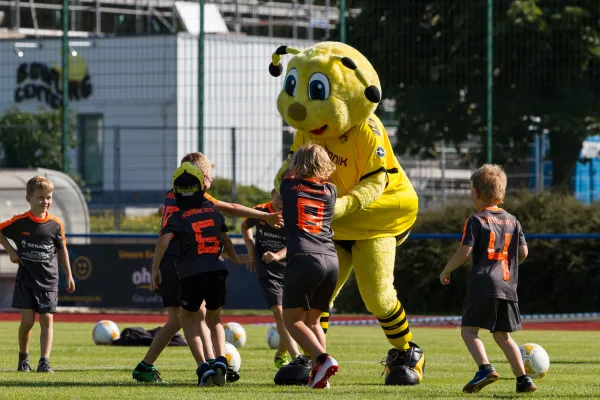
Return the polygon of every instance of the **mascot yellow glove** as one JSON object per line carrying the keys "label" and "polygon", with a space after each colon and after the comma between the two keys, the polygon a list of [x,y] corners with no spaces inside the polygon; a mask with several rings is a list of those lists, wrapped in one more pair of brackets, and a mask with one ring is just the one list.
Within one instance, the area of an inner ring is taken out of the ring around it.
{"label": "mascot yellow glove", "polygon": [[354,187],[348,194],[337,199],[333,219],[338,219],[346,216],[358,210],[366,208],[379,198],[383,193],[385,189],[386,179],[386,174],[382,172],[374,176],[367,178]]}

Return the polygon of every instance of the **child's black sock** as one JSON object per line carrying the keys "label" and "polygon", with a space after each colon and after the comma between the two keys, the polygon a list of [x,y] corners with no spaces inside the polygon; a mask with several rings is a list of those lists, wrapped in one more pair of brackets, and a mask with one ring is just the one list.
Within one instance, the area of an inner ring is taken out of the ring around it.
{"label": "child's black sock", "polygon": [[49,362],[49,359],[45,357],[40,357],[40,361],[39,359],[40,362],[44,361]]}
{"label": "child's black sock", "polygon": [[493,368],[492,367],[492,365],[490,364],[483,364],[479,366],[479,370],[484,370]]}
{"label": "child's black sock", "polygon": [[527,376],[528,375],[523,375],[516,378],[517,379],[517,383],[523,383],[525,379]]}
{"label": "child's black sock", "polygon": [[206,361],[209,365],[212,369],[212,367],[214,364],[216,360],[214,359],[210,359],[206,360]]}
{"label": "child's black sock", "polygon": [[326,360],[329,355],[328,353],[323,353],[317,357],[317,364],[320,365],[324,364]]}
{"label": "child's black sock", "polygon": [[23,361],[31,359],[28,352],[26,353],[19,352],[19,361]]}

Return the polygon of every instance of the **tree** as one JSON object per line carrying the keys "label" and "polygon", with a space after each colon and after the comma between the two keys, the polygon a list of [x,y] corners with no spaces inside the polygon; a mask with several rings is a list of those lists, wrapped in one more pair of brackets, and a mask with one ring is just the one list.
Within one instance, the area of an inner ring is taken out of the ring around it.
{"label": "tree", "polygon": [[[572,171],[578,157],[582,142],[593,130],[600,111],[600,57],[599,8],[596,1],[526,0],[496,2],[494,13],[494,162],[513,164],[522,160],[528,149],[534,134],[549,131],[553,169],[553,186],[560,191],[569,191]],[[396,99],[400,151],[408,150],[435,155],[435,143],[443,139],[457,144],[465,140],[479,140],[484,145],[486,119],[486,2],[475,0],[427,0],[416,2],[396,2],[365,0],[353,0],[349,6],[347,42],[356,47],[369,58],[380,75],[384,97]],[[469,154],[476,162],[483,162],[482,152]]]}
{"label": "tree", "polygon": [[[0,144],[4,152],[4,158],[0,166],[7,168],[44,168],[61,171],[63,166],[62,147],[61,111],[49,111],[41,110],[36,113],[23,112],[15,108],[3,113],[0,117]],[[75,130],[74,123],[70,119],[69,134],[69,144],[72,149],[76,145],[73,134]]]}

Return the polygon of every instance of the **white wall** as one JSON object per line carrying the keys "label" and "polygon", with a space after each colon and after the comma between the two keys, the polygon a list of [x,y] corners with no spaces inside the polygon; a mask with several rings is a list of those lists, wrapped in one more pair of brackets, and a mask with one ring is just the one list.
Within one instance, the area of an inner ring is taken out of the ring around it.
{"label": "white wall", "polygon": [[[164,190],[170,186],[172,173],[182,156],[197,149],[198,116],[197,103],[197,39],[185,33],[174,36],[162,36],[91,39],[92,47],[74,47],[87,64],[94,92],[86,99],[70,101],[70,109],[76,113],[104,114],[104,190],[114,190],[116,181],[119,189],[131,191]],[[237,135],[236,170],[238,184],[253,184],[270,191],[273,178],[281,162],[282,150],[282,121],[276,109],[276,100],[284,77],[274,78],[267,72],[272,53],[282,44],[303,48],[310,46],[311,42],[231,35],[205,35],[205,100],[204,104],[205,152],[216,165],[215,176],[232,178],[231,128],[235,126]],[[60,39],[43,39],[39,48],[22,48],[23,57],[19,58],[13,52],[13,41],[0,41],[0,111],[17,106],[22,110],[32,112],[48,105],[33,98],[16,104],[14,98],[17,70],[20,64],[36,62],[60,66]],[[120,159],[116,164],[114,140],[116,127],[120,127]]]}
{"label": "white wall", "polygon": [[[120,188],[126,190],[162,190],[170,181],[171,167],[176,161],[176,84],[176,36],[153,36],[149,37],[108,38],[85,40],[92,43],[91,47],[74,47],[87,65],[93,89],[92,94],[86,99],[70,101],[69,108],[75,113],[103,114],[105,131],[104,190],[113,190],[115,181],[114,128],[118,126],[139,127],[152,127],[152,129],[121,129],[121,153]],[[45,39],[40,41],[38,49],[21,47],[24,56],[20,58],[13,53],[13,41],[0,41],[0,111],[16,106],[22,110],[32,112],[40,108],[51,109],[48,105],[33,98],[16,104],[14,99],[17,70],[20,64],[37,62],[61,67],[61,39]],[[36,43],[31,40],[20,40],[15,42]],[[29,79],[22,84],[30,83]]]}
{"label": "white wall", "polygon": [[[231,127],[236,127],[236,179],[239,184],[254,184],[265,190],[271,190],[274,176],[281,164],[282,150],[282,120],[276,108],[276,99],[281,89],[284,77],[274,78],[269,74],[268,69],[272,54],[280,45],[291,45],[301,48],[310,46],[311,42],[280,39],[226,35],[206,35],[204,72],[205,94],[204,107],[205,153],[216,165],[214,176],[232,179]],[[178,155],[182,156],[187,152],[197,150],[197,38],[181,33],[178,43],[178,117],[180,137]],[[290,58],[284,57],[284,64]]]}

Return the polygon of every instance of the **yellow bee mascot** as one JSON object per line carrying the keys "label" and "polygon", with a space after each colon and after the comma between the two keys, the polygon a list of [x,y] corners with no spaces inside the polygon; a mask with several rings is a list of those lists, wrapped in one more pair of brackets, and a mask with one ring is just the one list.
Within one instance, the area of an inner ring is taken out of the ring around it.
{"label": "yellow bee mascot", "polygon": [[[277,99],[278,110],[284,120],[297,130],[290,153],[305,143],[314,142],[324,147],[337,167],[331,179],[338,189],[338,197],[333,222],[334,240],[339,258],[339,281],[334,296],[336,296],[353,269],[362,298],[368,310],[376,316],[392,348],[385,359],[386,369],[385,383],[391,385],[416,385],[422,380],[425,360],[421,349],[413,342],[406,315],[394,287],[395,247],[404,241],[416,219],[418,206],[417,195],[395,156],[384,127],[374,112],[381,99],[380,82],[377,74],[371,64],[360,52],[348,45],[336,42],[322,42],[302,51],[285,46],[279,47],[273,55],[269,71],[274,76],[280,76],[283,71],[281,59],[284,54],[294,55],[288,65],[283,87]],[[275,187],[278,188],[289,164],[289,156],[275,177]],[[321,324],[326,332],[329,314],[325,313],[321,319]]]}

